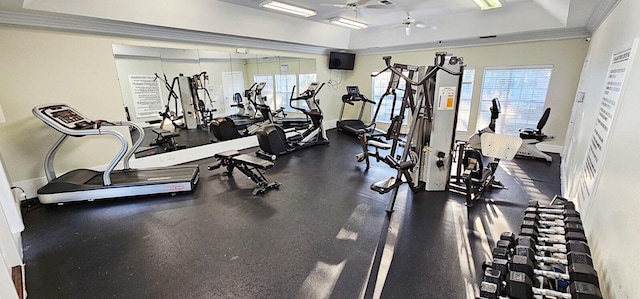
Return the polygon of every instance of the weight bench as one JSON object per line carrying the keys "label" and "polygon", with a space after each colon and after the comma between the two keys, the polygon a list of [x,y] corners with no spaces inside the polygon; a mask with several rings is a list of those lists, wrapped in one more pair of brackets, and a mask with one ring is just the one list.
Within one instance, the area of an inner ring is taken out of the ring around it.
{"label": "weight bench", "polygon": [[271,189],[278,189],[281,184],[277,182],[269,182],[265,177],[262,172],[273,167],[274,163],[255,157],[246,154],[242,154],[235,150],[228,151],[222,152],[213,155],[220,163],[208,167],[208,170],[214,170],[224,166],[228,170],[223,174],[228,176],[232,175],[233,169],[236,168],[246,175],[258,186],[252,191],[252,195],[262,194]]}
{"label": "weight bench", "polygon": [[165,152],[177,150],[186,148],[186,145],[179,145],[174,138],[180,136],[180,134],[159,128],[151,129],[156,135],[156,139],[152,142],[151,142],[150,146],[156,146],[161,147]]}
{"label": "weight bench", "polygon": [[466,205],[470,206],[481,197],[486,190],[490,188],[507,188],[494,178],[500,159],[510,160],[513,159],[522,143],[522,139],[516,136],[487,133],[481,134],[481,151],[477,149],[468,147],[460,149],[463,151],[463,157],[457,161],[463,164],[464,171],[460,177],[455,179],[461,179],[464,183],[464,188],[450,183],[450,190],[466,194]]}

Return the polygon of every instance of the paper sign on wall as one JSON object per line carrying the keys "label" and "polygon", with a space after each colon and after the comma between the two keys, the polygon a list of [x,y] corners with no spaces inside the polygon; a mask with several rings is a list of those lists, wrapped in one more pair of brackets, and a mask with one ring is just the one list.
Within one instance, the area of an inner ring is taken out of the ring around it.
{"label": "paper sign on wall", "polygon": [[138,118],[153,116],[157,116],[159,112],[163,111],[162,97],[160,81],[162,80],[156,80],[156,75],[133,75],[129,74],[129,79],[133,100],[136,116]]}
{"label": "paper sign on wall", "polygon": [[634,39],[633,41],[625,45],[615,49],[612,54],[602,94],[598,113],[592,134],[580,177],[578,183],[578,190],[577,194],[580,204],[586,203],[590,198],[594,192],[597,185],[608,145],[610,133],[614,124],[619,106],[623,97],[626,74],[629,73],[629,68],[632,67],[633,58],[637,49],[638,39]]}
{"label": "paper sign on wall", "polygon": [[456,92],[456,87],[439,87],[439,91],[437,105],[437,109],[440,110],[451,110],[454,108]]}

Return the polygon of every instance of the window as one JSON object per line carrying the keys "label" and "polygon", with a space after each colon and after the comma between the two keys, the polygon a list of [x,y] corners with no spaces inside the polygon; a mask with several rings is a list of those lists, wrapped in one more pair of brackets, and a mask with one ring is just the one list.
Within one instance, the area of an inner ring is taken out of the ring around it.
{"label": "window", "polygon": [[465,69],[463,75],[462,82],[460,99],[458,108],[457,131],[468,131],[468,126],[471,107],[473,89],[473,85],[475,74],[475,69],[469,68],[471,69]]}
{"label": "window", "polygon": [[[378,102],[378,105],[380,105],[378,114],[375,120],[378,123],[391,123],[391,119],[393,116],[398,114],[402,103],[402,99],[404,95],[405,81],[401,79],[396,90],[396,103],[394,111],[392,111],[393,103],[393,94],[387,95],[384,99],[380,100],[380,99],[387,89],[391,75],[390,70],[372,78],[372,100]],[[408,107],[405,111],[405,116],[403,120],[403,124],[407,125],[408,115],[410,113],[410,109]],[[379,107],[371,108],[371,116],[373,119],[376,109]]]}
{"label": "window", "polygon": [[[291,91],[294,85],[297,85],[294,97],[298,95],[302,91],[303,91],[313,82],[317,82],[317,77],[315,73],[311,74],[303,74],[295,75],[297,74],[281,75],[268,75],[264,74],[260,75],[254,75],[254,82],[258,83],[261,82],[267,82],[261,94],[266,97],[265,101],[274,111],[283,106],[287,111],[292,111],[289,105],[289,100],[291,96]],[[294,103],[298,107],[306,107],[306,104]],[[296,84],[296,80],[300,81]]]}
{"label": "window", "polygon": [[[317,82],[316,76],[315,72],[314,74],[299,74],[298,94],[302,91],[306,90],[311,84],[312,83]],[[306,109],[308,104],[304,103],[304,104],[299,101],[298,102],[294,102],[294,106]]]}
{"label": "window", "polygon": [[279,107],[274,107],[274,103],[273,98],[274,100],[273,76],[271,75],[254,75],[254,82],[257,83],[265,82],[266,84],[264,88],[263,89],[261,94],[266,97],[265,103],[271,106],[271,108],[276,109]]}
{"label": "window", "polygon": [[488,68],[484,70],[484,74],[481,97],[481,102],[477,124],[477,128],[484,128],[490,123],[490,109],[492,98],[498,98],[501,105],[501,112],[496,123],[496,133],[507,134],[517,134],[520,128],[535,127],[543,112],[552,70],[552,66],[529,66],[519,68],[515,67],[507,68]]}
{"label": "window", "polygon": [[296,79],[297,79],[295,74],[290,74],[286,75],[274,75],[275,83],[275,108],[277,109],[283,106],[287,112],[292,110],[289,105],[289,100],[291,96],[291,92],[293,88],[296,84]]}

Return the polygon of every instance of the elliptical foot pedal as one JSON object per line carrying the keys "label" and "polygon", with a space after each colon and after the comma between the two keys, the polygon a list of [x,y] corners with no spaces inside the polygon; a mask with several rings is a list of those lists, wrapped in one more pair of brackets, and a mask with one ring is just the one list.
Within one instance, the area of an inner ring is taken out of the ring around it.
{"label": "elliptical foot pedal", "polygon": [[381,181],[372,184],[370,188],[374,191],[379,192],[377,193],[383,194],[387,193],[398,187],[402,184],[402,180],[399,180],[395,177],[389,177],[388,179]]}

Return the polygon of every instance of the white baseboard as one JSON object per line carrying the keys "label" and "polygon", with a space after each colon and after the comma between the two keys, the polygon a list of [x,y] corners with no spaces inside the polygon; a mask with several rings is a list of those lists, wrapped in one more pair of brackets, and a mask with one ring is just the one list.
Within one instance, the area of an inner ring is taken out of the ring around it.
{"label": "white baseboard", "polygon": [[[19,187],[23,189],[26,195],[26,198],[32,198],[37,197],[37,191],[40,187],[44,186],[47,182],[47,180],[45,176],[37,178],[16,182],[12,182],[13,186]],[[103,167],[104,168],[107,166]]]}
{"label": "white baseboard", "polygon": [[336,122],[337,124],[337,119],[332,119],[334,120],[324,120],[323,123],[324,129],[327,130],[333,129],[337,127]]}

